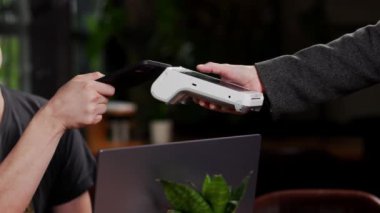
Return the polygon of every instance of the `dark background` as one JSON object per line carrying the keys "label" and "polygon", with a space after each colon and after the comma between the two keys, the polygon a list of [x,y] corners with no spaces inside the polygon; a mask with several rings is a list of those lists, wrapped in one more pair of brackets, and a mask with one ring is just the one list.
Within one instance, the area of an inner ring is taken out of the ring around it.
{"label": "dark background", "polygon": [[[30,39],[31,79],[31,92],[49,98],[57,88],[76,74],[96,70],[108,73],[145,59],[156,60],[193,69],[199,63],[210,61],[235,64],[250,64],[284,54],[291,54],[305,47],[318,43],[325,43],[366,25],[376,23],[380,18],[379,12],[380,4],[379,0],[242,0],[238,1],[216,0],[164,0],[160,1],[146,0],[72,1],[56,0],[31,0],[29,6],[31,19],[26,31]],[[151,119],[164,116],[171,119],[175,122],[174,137],[179,140],[258,133],[263,135],[262,151],[257,194],[288,188],[343,188],[360,189],[380,195],[378,164],[380,151],[378,130],[380,126],[380,116],[379,86],[375,86],[349,96],[313,107],[304,112],[272,118],[268,112],[252,113],[242,116],[222,114],[205,110],[195,105],[175,106],[163,106],[149,95],[149,85],[142,85],[129,91],[125,91],[116,98],[136,102],[139,108],[136,118],[138,127],[134,136],[145,140],[148,136],[147,124]]]}

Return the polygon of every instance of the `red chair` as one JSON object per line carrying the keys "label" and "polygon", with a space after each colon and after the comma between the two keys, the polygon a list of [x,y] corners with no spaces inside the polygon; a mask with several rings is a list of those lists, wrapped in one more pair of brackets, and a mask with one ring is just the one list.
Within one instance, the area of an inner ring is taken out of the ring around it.
{"label": "red chair", "polygon": [[366,192],[354,190],[332,189],[296,189],[292,190],[287,190],[269,193],[256,198],[254,208],[254,213],[380,213],[380,199],[374,195]]}

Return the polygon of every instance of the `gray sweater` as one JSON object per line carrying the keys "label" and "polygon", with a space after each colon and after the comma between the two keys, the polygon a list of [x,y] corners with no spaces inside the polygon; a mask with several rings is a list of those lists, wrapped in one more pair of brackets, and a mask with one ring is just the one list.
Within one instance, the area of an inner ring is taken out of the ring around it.
{"label": "gray sweater", "polygon": [[316,45],[302,50],[292,55],[287,55],[261,62],[255,64],[260,78],[263,84],[267,98],[269,101],[272,113],[276,114],[300,111],[306,108],[310,105],[327,101],[375,84],[380,82],[380,21],[375,25],[369,25],[358,30],[353,33],[345,35],[325,45]]}

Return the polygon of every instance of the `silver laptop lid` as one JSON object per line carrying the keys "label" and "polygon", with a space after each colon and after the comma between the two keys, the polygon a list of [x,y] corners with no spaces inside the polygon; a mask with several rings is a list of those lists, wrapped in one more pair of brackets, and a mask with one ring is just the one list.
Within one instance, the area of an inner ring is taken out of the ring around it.
{"label": "silver laptop lid", "polygon": [[255,193],[259,159],[261,136],[256,134],[254,135],[249,135],[177,142],[161,145],[148,145],[136,147],[103,150],[99,152],[98,159],[98,170],[95,193],[95,201],[94,212],[99,213],[111,212],[116,213],[165,213],[169,206],[162,185],[155,180],[162,179],[182,183],[187,183],[192,182],[200,189],[203,181],[206,175],[210,175],[221,174],[231,186],[236,187],[241,183],[243,178],[253,171],[248,188],[241,202],[238,213],[251,213],[253,210],[254,195]]}

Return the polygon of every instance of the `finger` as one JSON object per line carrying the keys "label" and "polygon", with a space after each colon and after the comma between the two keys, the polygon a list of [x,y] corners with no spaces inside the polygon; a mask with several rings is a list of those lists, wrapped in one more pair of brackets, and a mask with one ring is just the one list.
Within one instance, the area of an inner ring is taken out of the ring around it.
{"label": "finger", "polygon": [[216,105],[211,103],[210,102],[209,107],[210,109],[216,111],[220,108]]}
{"label": "finger", "polygon": [[108,102],[108,98],[105,97],[99,94],[97,94],[95,99],[95,103],[102,104],[107,104]]}
{"label": "finger", "polygon": [[200,104],[201,107],[208,110],[211,110],[208,104],[204,102],[201,103],[203,104]]}
{"label": "finger", "polygon": [[236,114],[236,110],[235,112],[234,108],[224,106],[212,103],[209,103],[208,106],[209,109],[217,112],[226,113],[231,113]]}
{"label": "finger", "polygon": [[221,110],[223,112],[227,113],[238,114],[236,110],[235,112],[235,109],[231,107],[221,107],[220,111]]}
{"label": "finger", "polygon": [[101,121],[103,116],[101,115],[96,115],[92,123],[92,124],[96,124],[100,122]]}
{"label": "finger", "polygon": [[105,104],[98,104],[96,107],[95,112],[97,115],[101,115],[105,113],[107,110],[107,105]]}
{"label": "finger", "polygon": [[199,100],[198,104],[203,107],[208,107],[208,105],[205,101],[201,100]]}
{"label": "finger", "polygon": [[115,93],[115,88],[113,86],[103,83],[95,81],[94,84],[94,89],[100,94],[104,96],[105,96],[109,97],[114,95]]}
{"label": "finger", "polygon": [[100,72],[91,72],[89,73],[78,75],[75,77],[78,78],[86,80],[96,80],[104,76],[105,75]]}
{"label": "finger", "polygon": [[230,71],[229,67],[225,64],[221,64],[212,62],[209,62],[205,64],[201,64],[197,66],[197,69],[202,72],[209,73],[217,74],[218,75],[222,76],[227,75]]}
{"label": "finger", "polygon": [[204,64],[200,64],[196,66],[196,69],[202,72],[211,72],[213,65],[217,63],[212,62],[208,62]]}

